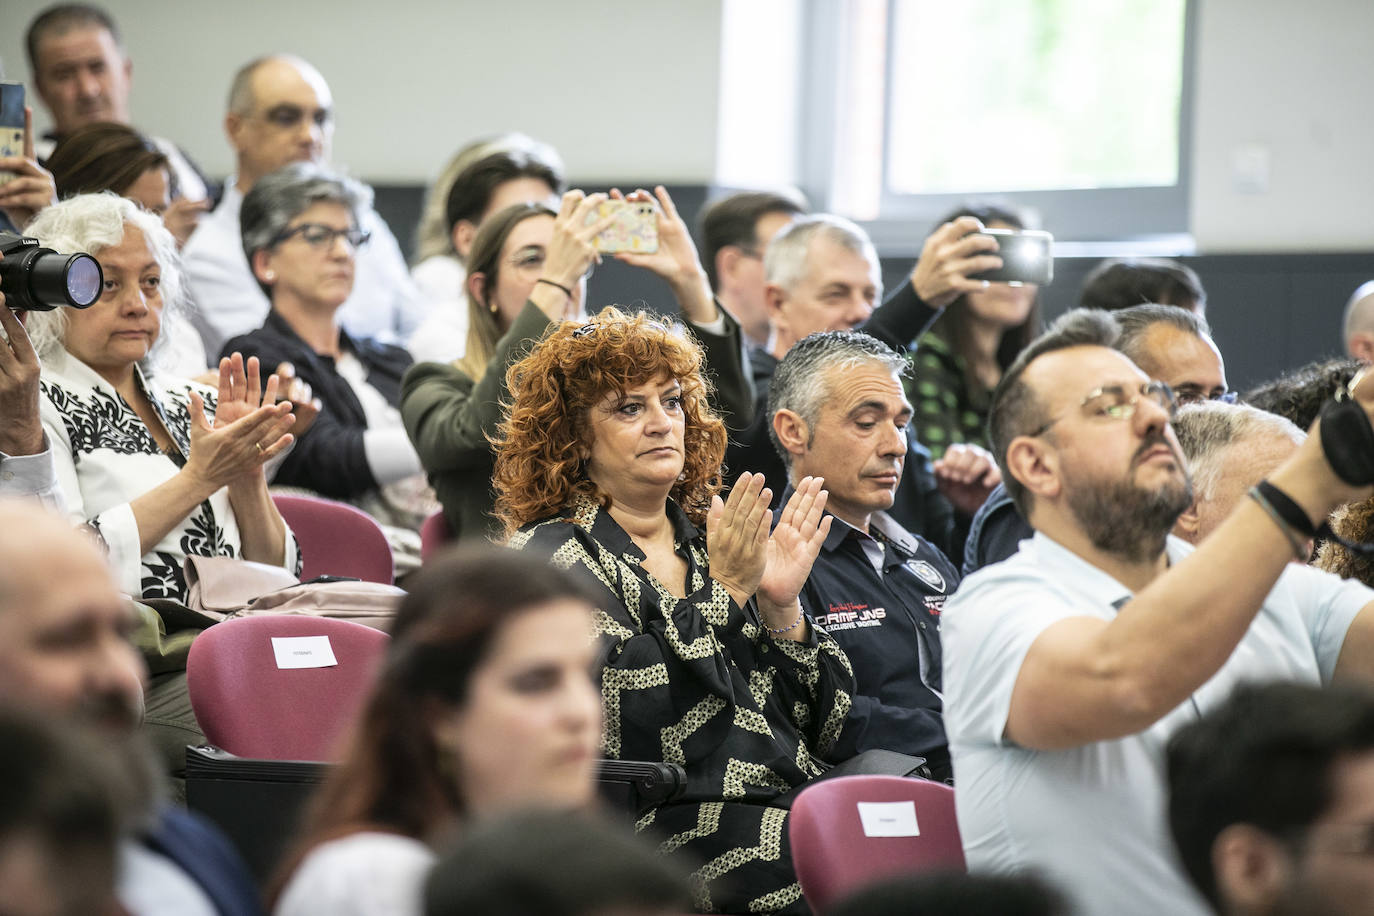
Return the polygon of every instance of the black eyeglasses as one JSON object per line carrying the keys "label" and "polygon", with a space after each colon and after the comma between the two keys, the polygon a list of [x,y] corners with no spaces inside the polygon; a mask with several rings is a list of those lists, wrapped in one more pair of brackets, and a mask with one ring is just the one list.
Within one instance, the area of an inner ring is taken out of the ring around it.
{"label": "black eyeglasses", "polygon": [[313,247],[323,249],[331,247],[338,238],[343,237],[354,250],[359,249],[369,241],[371,234],[356,227],[345,229],[338,229],[318,223],[306,223],[286,230],[279,234],[274,242],[277,246],[295,236],[299,236]]}
{"label": "black eyeglasses", "polygon": [[[1133,416],[1142,398],[1150,400],[1163,409],[1171,421],[1177,412],[1178,402],[1171,388],[1163,382],[1153,381],[1142,384],[1138,389],[1120,385],[1109,385],[1100,387],[1088,393],[1079,404],[1084,416],[1091,420],[1126,420]],[[1029,436],[1039,437],[1068,414],[1047,421]]]}

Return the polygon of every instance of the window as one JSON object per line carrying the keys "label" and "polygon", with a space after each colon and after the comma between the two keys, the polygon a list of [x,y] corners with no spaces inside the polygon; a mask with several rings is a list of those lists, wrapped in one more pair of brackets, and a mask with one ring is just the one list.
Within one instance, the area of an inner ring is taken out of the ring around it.
{"label": "window", "polygon": [[801,182],[820,204],[866,222],[880,248],[910,247],[913,229],[922,236],[941,215],[968,199],[994,199],[1033,209],[1060,239],[1090,241],[1187,232],[1187,133],[1190,83],[1191,5],[1182,0],[831,0],[814,0],[808,11],[801,132]]}

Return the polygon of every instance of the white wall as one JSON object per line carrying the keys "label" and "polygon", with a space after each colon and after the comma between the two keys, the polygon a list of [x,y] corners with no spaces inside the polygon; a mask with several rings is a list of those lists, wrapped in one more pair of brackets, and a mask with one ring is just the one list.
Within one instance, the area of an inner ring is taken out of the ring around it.
{"label": "white wall", "polygon": [[[338,115],[334,159],[354,174],[375,182],[424,182],[461,144],[483,134],[520,129],[557,146],[574,177],[679,182],[709,182],[714,168],[721,0],[659,0],[572,2],[565,0],[224,0],[95,0],[109,9],[121,27],[135,67],[132,114],[138,128],[177,140],[209,173],[226,174],[234,166],[220,127],[232,72],[251,58],[272,51],[293,51],[315,63],[333,88]],[[22,43],[25,26],[50,0],[3,0],[0,52],[8,79],[30,81]],[[41,127],[48,125],[40,104],[33,105]]]}
{"label": "white wall", "polygon": [[[1208,253],[1257,251],[1368,250],[1374,247],[1374,126],[1370,105],[1374,92],[1374,3],[1366,0],[1198,0],[1200,17],[1190,223],[1200,251]],[[1246,190],[1237,186],[1236,167],[1248,165],[1253,174]]]}

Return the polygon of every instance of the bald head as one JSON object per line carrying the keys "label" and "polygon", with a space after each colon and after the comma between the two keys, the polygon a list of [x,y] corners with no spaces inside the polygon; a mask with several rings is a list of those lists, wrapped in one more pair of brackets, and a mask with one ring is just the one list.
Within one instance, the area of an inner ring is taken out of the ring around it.
{"label": "bald head", "polygon": [[34,503],[0,500],[0,701],[48,715],[79,717],[121,731],[133,728],[141,718],[143,663],[128,638],[134,621],[129,603],[119,592],[103,556],[89,536],[77,532],[65,519]]}
{"label": "bald head", "polygon": [[1367,364],[1374,363],[1374,280],[1365,283],[1356,289],[1347,302],[1344,320],[1344,341],[1347,354]]}
{"label": "bald head", "polygon": [[239,70],[231,85],[225,122],[226,133],[236,153],[239,190],[246,192],[257,179],[293,162],[308,161],[323,165],[328,159],[334,124],[332,93],[320,72],[303,59],[289,55],[270,55],[252,61]]}

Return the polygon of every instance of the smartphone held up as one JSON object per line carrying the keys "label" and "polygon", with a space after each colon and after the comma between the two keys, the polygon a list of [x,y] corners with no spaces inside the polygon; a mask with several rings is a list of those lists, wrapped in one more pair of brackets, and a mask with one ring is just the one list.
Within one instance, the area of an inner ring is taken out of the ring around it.
{"label": "smartphone held up", "polygon": [[589,214],[585,224],[590,225],[612,216],[616,219],[610,226],[595,237],[594,244],[598,253],[609,254],[624,252],[650,254],[657,253],[659,246],[657,213],[653,203],[646,201],[629,201],[621,199],[609,199],[600,204],[594,213]]}
{"label": "smartphone held up", "polygon": [[[25,88],[22,83],[8,82],[0,82],[0,157],[22,157],[25,153]],[[0,187],[18,176],[12,172],[0,170]]]}
{"label": "smartphone held up", "polygon": [[1003,267],[970,275],[970,278],[992,282],[1021,284],[1026,283],[1042,286],[1050,284],[1053,278],[1053,236],[1048,232],[1037,230],[985,229],[976,234],[993,237],[998,243],[998,249],[995,253],[1003,260]]}

